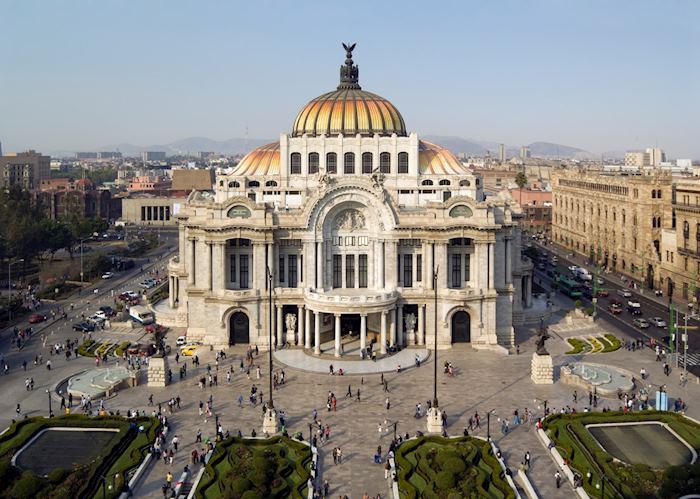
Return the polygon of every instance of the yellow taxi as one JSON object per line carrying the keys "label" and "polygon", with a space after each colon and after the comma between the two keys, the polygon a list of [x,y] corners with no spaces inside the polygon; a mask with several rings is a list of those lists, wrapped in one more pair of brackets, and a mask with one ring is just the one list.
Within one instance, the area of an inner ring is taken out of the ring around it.
{"label": "yellow taxi", "polygon": [[180,350],[180,355],[185,356],[193,356],[197,348],[198,347],[193,345],[189,345],[184,347]]}

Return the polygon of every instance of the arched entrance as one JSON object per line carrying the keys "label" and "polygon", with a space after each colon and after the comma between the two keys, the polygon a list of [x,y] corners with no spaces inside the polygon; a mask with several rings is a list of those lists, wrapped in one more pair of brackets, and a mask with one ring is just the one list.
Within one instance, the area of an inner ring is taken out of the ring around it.
{"label": "arched entrance", "polygon": [[246,344],[250,343],[249,330],[249,320],[246,314],[242,312],[237,312],[231,315],[229,326],[229,331],[230,335],[229,342],[230,345],[242,344]]}
{"label": "arched entrance", "polygon": [[451,322],[452,343],[466,343],[470,342],[470,317],[468,313],[464,311],[458,311],[453,316]]}

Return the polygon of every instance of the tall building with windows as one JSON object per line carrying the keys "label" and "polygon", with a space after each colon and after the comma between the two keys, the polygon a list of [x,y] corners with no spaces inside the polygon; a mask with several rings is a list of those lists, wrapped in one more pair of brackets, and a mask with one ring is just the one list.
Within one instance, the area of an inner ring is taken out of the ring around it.
{"label": "tall building with windows", "polygon": [[0,156],[0,187],[5,188],[16,185],[24,189],[29,190],[38,189],[42,181],[50,177],[50,166],[51,158],[40,154],[33,150],[24,152]]}
{"label": "tall building with windows", "polygon": [[480,177],[463,165],[447,150],[408,131],[402,115],[390,101],[360,88],[357,68],[348,49],[337,89],[315,98],[301,108],[289,133],[281,134],[278,141],[252,150],[230,173],[217,175],[214,191],[193,191],[179,214],[179,254],[169,262],[170,306],[187,329],[189,338],[220,346],[244,343],[267,348],[270,321],[276,344],[293,343],[317,354],[328,341],[337,356],[342,355],[341,338],[358,337],[362,347],[376,340],[376,350],[385,353],[388,346],[433,343],[436,330],[440,349],[458,342],[470,342],[473,347],[501,350],[514,344],[513,321],[521,319],[523,308],[530,305],[531,266],[520,258],[519,206],[506,196],[484,199]]}
{"label": "tall building with windows", "polygon": [[613,271],[625,273],[649,287],[661,287],[660,268],[663,254],[661,248],[662,228],[672,226],[671,198],[672,192],[672,179],[669,173],[653,170],[640,175],[609,174],[568,170],[557,170],[552,172],[553,215],[552,222],[552,237],[555,242]]}

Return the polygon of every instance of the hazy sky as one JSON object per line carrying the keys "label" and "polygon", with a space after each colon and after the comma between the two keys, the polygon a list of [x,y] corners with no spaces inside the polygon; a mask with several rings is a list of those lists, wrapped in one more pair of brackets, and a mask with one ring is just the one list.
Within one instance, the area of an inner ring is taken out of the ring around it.
{"label": "hazy sky", "polygon": [[391,100],[402,113],[411,131],[503,142],[514,145],[543,140],[581,147],[596,153],[660,145],[673,157],[700,157],[700,1],[564,1],[327,1],[160,1],[0,0],[0,137],[4,150],[90,149],[123,142],[146,145],[195,136],[223,139],[244,136],[247,125],[250,138],[272,138],[291,129],[296,112],[309,100],[336,87],[344,54],[341,41],[357,42],[354,59],[360,68],[360,85]]}

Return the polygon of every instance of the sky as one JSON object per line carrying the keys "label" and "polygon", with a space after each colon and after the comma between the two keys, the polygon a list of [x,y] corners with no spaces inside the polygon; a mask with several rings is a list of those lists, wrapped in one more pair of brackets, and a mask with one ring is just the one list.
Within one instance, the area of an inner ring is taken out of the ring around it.
{"label": "sky", "polygon": [[92,150],[112,143],[161,144],[196,135],[219,140],[244,136],[273,139],[290,130],[297,112],[307,101],[338,86],[338,70],[345,56],[340,42],[357,42],[353,60],[359,65],[361,87],[390,99],[401,112],[409,130],[424,134],[453,136],[518,145],[546,141],[579,147],[597,154],[659,145],[672,157],[700,159],[700,2],[692,0],[647,1],[643,0],[415,1],[312,1],[46,0],[0,0],[0,138],[4,150]]}

